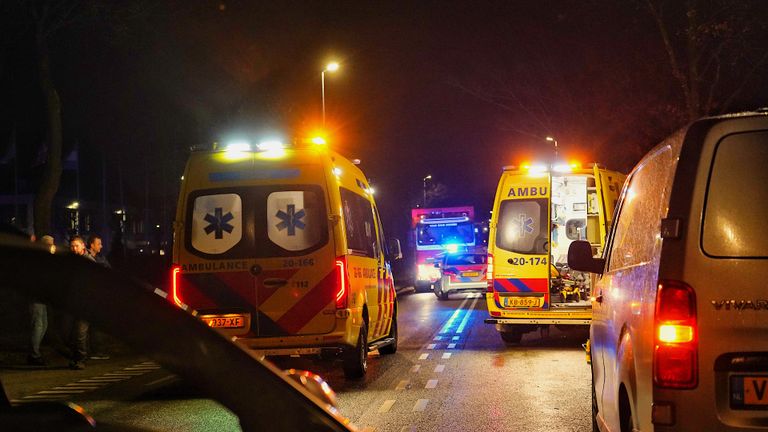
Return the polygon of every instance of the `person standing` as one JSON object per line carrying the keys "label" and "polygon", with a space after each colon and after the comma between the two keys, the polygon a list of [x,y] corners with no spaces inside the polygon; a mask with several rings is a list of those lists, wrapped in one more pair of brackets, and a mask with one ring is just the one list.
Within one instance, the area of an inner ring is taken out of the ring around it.
{"label": "person standing", "polygon": [[[47,331],[48,325],[48,320],[47,307],[44,303],[36,302],[30,303],[31,327],[31,332],[30,339],[31,349],[27,359],[28,364],[36,366],[45,366],[47,363],[40,350],[41,342]],[[41,243],[50,248],[53,253],[54,239],[51,235],[44,235],[41,239]]]}
{"label": "person standing", "polygon": [[[107,360],[111,357],[104,351],[104,343],[105,337],[99,330],[91,326],[89,336],[91,352],[90,359],[97,360]],[[91,234],[88,238],[88,252],[95,262],[106,268],[112,268],[106,257],[101,252],[103,247],[102,238],[97,234]]]}
{"label": "person standing", "polygon": [[[88,341],[89,323],[82,319],[76,317],[73,322],[71,338],[73,355],[69,367],[73,369],[81,370],[85,368],[85,362],[88,357],[87,351],[88,345]],[[75,235],[70,240],[70,250],[75,254],[83,257],[94,262],[96,260],[86,251],[85,243],[82,237]]]}

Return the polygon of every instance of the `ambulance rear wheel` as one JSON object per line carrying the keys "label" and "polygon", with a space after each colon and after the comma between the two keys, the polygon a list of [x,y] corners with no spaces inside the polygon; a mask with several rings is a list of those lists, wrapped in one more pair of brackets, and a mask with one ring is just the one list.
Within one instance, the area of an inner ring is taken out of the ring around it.
{"label": "ambulance rear wheel", "polygon": [[343,365],[344,373],[347,378],[354,379],[362,378],[365,374],[367,370],[367,357],[368,353],[367,332],[367,327],[365,323],[363,323],[360,330],[356,347],[348,350],[345,354]]}
{"label": "ambulance rear wheel", "polygon": [[398,337],[397,318],[395,317],[392,321],[391,328],[388,337],[395,341],[391,344],[387,345],[380,348],[379,351],[382,354],[387,355],[396,353],[397,349]]}
{"label": "ambulance rear wheel", "polygon": [[523,335],[523,332],[519,330],[509,330],[500,332],[500,335],[503,341],[507,343],[512,343],[516,344],[520,343]]}

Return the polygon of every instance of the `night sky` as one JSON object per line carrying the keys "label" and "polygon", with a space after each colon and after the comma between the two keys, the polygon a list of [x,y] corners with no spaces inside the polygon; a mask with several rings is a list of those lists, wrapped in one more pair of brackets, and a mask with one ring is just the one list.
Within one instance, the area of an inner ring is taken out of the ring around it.
{"label": "night sky", "polygon": [[[386,227],[401,237],[408,221],[408,209],[421,200],[422,178],[428,174],[447,191],[434,205],[472,204],[487,215],[502,166],[549,157],[553,147],[543,137],[556,136],[563,157],[599,162],[626,172],[652,145],[688,121],[679,84],[674,80],[658,30],[643,1],[582,1],[418,2],[301,2],[191,1],[139,3],[130,10],[102,1],[107,7],[97,16],[85,16],[50,37],[55,80],[61,94],[66,154],[76,144],[80,147],[84,194],[99,199],[102,151],[108,164],[110,194],[116,194],[118,173],[122,174],[127,199],[141,204],[148,189],[152,207],[173,201],[189,146],[241,136],[299,136],[320,125],[321,102],[320,73],[328,60],[340,61],[342,70],[326,76],[327,117],[332,146],[350,158],[358,158],[375,187]],[[5,14],[3,22],[1,150],[15,129],[22,175],[33,178],[32,161],[45,135],[42,101],[36,82],[34,44],[19,15]],[[768,105],[768,85],[765,64],[748,76],[741,65],[758,63],[766,49],[765,36],[766,2],[746,1],[730,12],[757,18],[747,28],[730,28],[744,52],[727,51],[735,60],[722,68],[716,101],[726,100],[729,92],[746,80],[745,89],[725,108],[731,111]],[[666,2],[671,26],[679,29],[679,2]],[[733,3],[725,1],[701,1],[706,7]],[[11,193],[4,175],[2,193]]]}

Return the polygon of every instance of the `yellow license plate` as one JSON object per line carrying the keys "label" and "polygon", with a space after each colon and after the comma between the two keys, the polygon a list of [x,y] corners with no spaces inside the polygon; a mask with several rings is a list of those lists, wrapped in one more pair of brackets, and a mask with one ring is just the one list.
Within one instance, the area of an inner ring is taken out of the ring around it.
{"label": "yellow license plate", "polygon": [[475,271],[470,271],[472,272],[463,272],[462,275],[464,277],[476,277],[480,275],[479,272]]}
{"label": "yellow license plate", "polygon": [[747,376],[739,375],[730,377],[730,392],[731,408],[740,409],[759,409],[763,410],[768,409],[768,376]]}
{"label": "yellow license plate", "polygon": [[522,297],[511,296],[507,297],[502,297],[502,305],[505,307],[542,307],[544,303],[544,297]]}
{"label": "yellow license plate", "polygon": [[224,316],[204,316],[200,318],[211,327],[216,328],[241,328],[245,326],[245,318],[241,315],[228,315]]}

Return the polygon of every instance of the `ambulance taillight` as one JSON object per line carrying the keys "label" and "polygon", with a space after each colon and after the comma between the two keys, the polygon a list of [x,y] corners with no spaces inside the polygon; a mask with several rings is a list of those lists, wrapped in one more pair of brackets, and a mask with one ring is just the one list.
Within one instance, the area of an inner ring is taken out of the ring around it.
{"label": "ambulance taillight", "polygon": [[346,309],[348,305],[349,289],[349,280],[347,272],[347,261],[345,256],[337,258],[335,263],[336,267],[336,295],[335,297],[337,309]]}
{"label": "ambulance taillight", "polygon": [[494,259],[492,254],[488,254],[487,259],[487,293],[494,293]]}
{"label": "ambulance taillight", "polygon": [[171,292],[174,303],[178,306],[181,307],[183,304],[179,296],[181,270],[181,268],[179,265],[173,265],[171,272]]}

